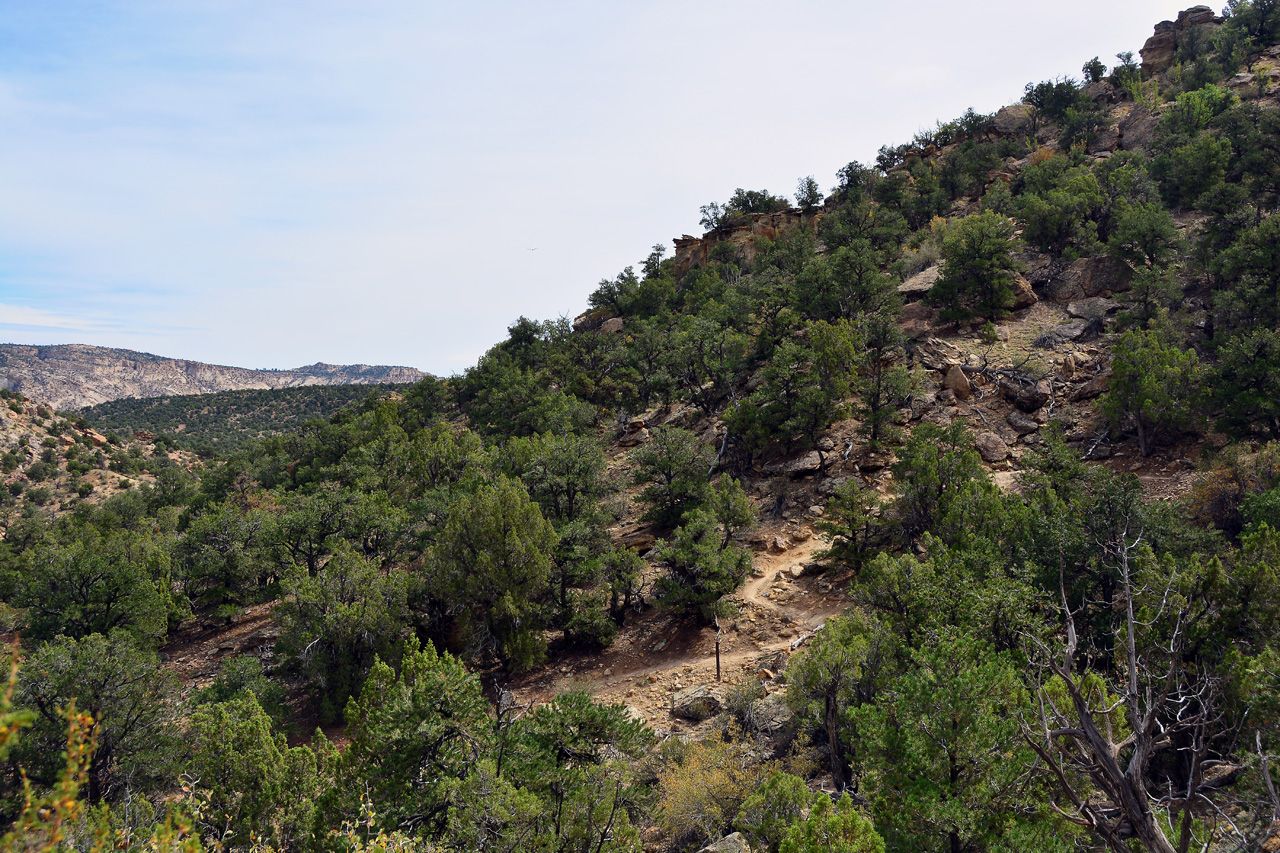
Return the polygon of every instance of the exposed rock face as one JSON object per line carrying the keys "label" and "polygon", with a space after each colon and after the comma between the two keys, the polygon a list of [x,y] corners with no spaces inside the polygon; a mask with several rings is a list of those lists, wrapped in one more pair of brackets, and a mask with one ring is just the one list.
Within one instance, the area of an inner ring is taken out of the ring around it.
{"label": "exposed rock face", "polygon": [[672,701],[672,712],[676,717],[697,721],[705,720],[720,712],[723,706],[724,689],[719,685],[697,685],[674,693]]}
{"label": "exposed rock face", "polygon": [[1157,74],[1172,66],[1176,51],[1187,39],[1187,33],[1195,28],[1215,27],[1221,24],[1223,19],[1218,17],[1211,7],[1200,5],[1180,12],[1176,21],[1164,21],[1157,24],[1153,36],[1149,38],[1140,52],[1142,59],[1142,71],[1146,74]]}
{"label": "exposed rock face", "polygon": [[898,286],[898,291],[901,295],[904,302],[908,303],[923,299],[936,282],[940,274],[941,265],[934,265],[910,277]]}
{"label": "exposed rock face", "polygon": [[1118,145],[1120,149],[1128,151],[1141,149],[1146,150],[1150,148],[1158,125],[1158,117],[1145,107],[1135,106],[1119,123],[1116,129],[1119,136]]}
{"label": "exposed rock face", "polygon": [[1031,414],[1043,407],[1048,401],[1051,395],[1051,388],[1048,382],[1043,380],[1037,382],[1019,381],[1012,379],[1001,379],[1000,388],[1002,395],[1024,413]]}
{"label": "exposed rock face", "polygon": [[1132,270],[1124,263],[1109,257],[1079,259],[1074,262],[1060,275],[1051,280],[1048,286],[1048,296],[1052,301],[1064,304],[1112,293],[1127,290],[1132,276]]}
{"label": "exposed rock face", "polygon": [[33,346],[0,344],[0,385],[62,410],[72,410],[121,398],[200,394],[233,390],[268,389],[316,385],[413,383],[421,380],[427,374],[410,367],[317,364],[289,370],[255,370],[167,358],[133,351],[83,345]]}
{"label": "exposed rock face", "polygon": [[800,476],[817,472],[821,469],[822,457],[818,451],[811,451],[794,459],[783,460],[764,466],[764,472],[770,474],[783,474],[793,476]]}
{"label": "exposed rock face", "polygon": [[678,278],[695,266],[706,265],[712,248],[720,243],[731,243],[750,262],[756,255],[756,237],[774,241],[783,233],[803,223],[814,228],[822,215],[821,210],[806,216],[798,207],[774,213],[759,213],[745,215],[733,223],[706,233],[702,238],[686,235],[675,239],[675,273]]}
{"label": "exposed rock face", "polygon": [[752,853],[750,845],[741,833],[735,832],[710,845],[701,849],[698,853]]}
{"label": "exposed rock face", "polygon": [[992,464],[1005,461],[1009,453],[1007,445],[999,436],[992,432],[986,432],[977,436],[975,440],[975,446],[984,461]]}
{"label": "exposed rock face", "polygon": [[1013,310],[1020,310],[1034,305],[1038,300],[1033,288],[1027,278],[1020,274],[1015,276],[1013,283],[1014,295],[1014,299]]}

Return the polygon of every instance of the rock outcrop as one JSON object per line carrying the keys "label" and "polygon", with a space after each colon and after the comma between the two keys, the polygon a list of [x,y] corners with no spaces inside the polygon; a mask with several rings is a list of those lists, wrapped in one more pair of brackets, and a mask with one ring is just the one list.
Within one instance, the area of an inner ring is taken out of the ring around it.
{"label": "rock outcrop", "polygon": [[787,210],[771,213],[757,213],[740,216],[730,224],[722,226],[699,237],[687,235],[674,239],[675,249],[675,275],[680,277],[696,266],[707,265],[712,247],[722,243],[733,245],[748,262],[756,256],[756,238],[775,240],[783,233],[804,223],[813,228],[822,215],[821,210],[806,215],[798,207]]}
{"label": "rock outcrop", "polygon": [[220,391],[281,388],[322,385],[371,384],[402,384],[420,381],[427,374],[409,367],[316,364],[288,370],[252,370],[163,357],[134,351],[82,345],[33,346],[0,344],[0,386],[61,410],[73,410],[118,399],[213,393]]}
{"label": "rock outcrop", "polygon": [[1142,59],[1142,71],[1146,74],[1157,74],[1172,66],[1178,48],[1185,44],[1192,31],[1204,28],[1215,28],[1224,21],[1208,6],[1199,5],[1178,13],[1176,21],[1163,21],[1157,24],[1153,36],[1148,39],[1140,52]]}
{"label": "rock outcrop", "polygon": [[698,853],[751,853],[751,848],[745,837],[739,832],[735,832],[718,841],[701,849]]}
{"label": "rock outcrop", "polygon": [[700,722],[719,713],[723,706],[725,691],[722,685],[697,685],[677,692],[672,697],[672,714],[677,717]]}
{"label": "rock outcrop", "polygon": [[1076,260],[1059,275],[1051,279],[1047,286],[1049,299],[1061,305],[1128,290],[1134,272],[1123,262],[1107,256],[1095,258],[1084,258]]}

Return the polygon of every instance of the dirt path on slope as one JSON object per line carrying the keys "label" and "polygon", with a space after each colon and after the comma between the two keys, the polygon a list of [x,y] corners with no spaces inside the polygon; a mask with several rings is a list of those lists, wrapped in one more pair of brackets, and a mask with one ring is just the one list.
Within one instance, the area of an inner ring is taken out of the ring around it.
{"label": "dirt path on slope", "polygon": [[[602,701],[629,704],[654,727],[678,732],[684,724],[670,716],[671,697],[678,689],[716,682],[715,629],[672,618],[659,610],[651,609],[625,626],[608,650],[597,654],[570,655],[560,660],[557,667],[503,685],[521,702],[542,702],[567,689],[586,689]],[[792,644],[847,607],[846,578],[805,572],[803,566],[813,563],[813,554],[825,545],[812,536],[781,553],[765,552],[754,554],[752,577],[729,599],[737,605],[738,616],[721,620],[720,654],[721,682],[738,683],[761,678],[762,671],[776,671],[793,651]]]}

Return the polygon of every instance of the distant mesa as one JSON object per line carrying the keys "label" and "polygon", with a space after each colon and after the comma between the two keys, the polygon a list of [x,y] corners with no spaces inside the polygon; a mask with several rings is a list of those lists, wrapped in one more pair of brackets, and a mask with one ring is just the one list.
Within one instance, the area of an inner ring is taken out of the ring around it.
{"label": "distant mesa", "polygon": [[0,385],[65,412],[117,399],[202,394],[236,390],[260,390],[314,385],[405,384],[421,381],[427,374],[412,367],[373,365],[333,365],[320,362],[299,368],[279,370],[254,370],[165,357],[135,351],[77,344],[46,346],[0,344]]}

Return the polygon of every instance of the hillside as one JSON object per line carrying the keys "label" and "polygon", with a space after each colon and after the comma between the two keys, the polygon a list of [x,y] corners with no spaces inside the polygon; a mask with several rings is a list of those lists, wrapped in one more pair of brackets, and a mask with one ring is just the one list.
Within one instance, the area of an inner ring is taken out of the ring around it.
{"label": "hillside", "polygon": [[[521,319],[464,375],[422,381],[261,440],[208,467],[167,465],[163,438],[119,461],[160,466],[154,485],[94,502],[36,506],[9,517],[0,558],[0,593],[26,646],[15,697],[35,720],[12,755],[37,788],[74,802],[172,807],[179,818],[148,827],[220,849],[364,849],[666,853],[1275,851],[1280,832],[1280,85],[1280,4],[1239,2],[1222,18],[1200,6],[1158,26],[1142,55],[1084,62],[1083,77],[1028,83],[1023,101],[986,116],[971,111],[840,170],[829,193],[803,178],[793,199],[745,188],[702,208],[704,234],[683,236],[599,284],[576,321]],[[18,491],[61,469],[54,443],[48,464],[13,451]],[[51,712],[72,700],[102,718],[91,732]],[[0,810],[18,797],[17,772],[0,776]],[[84,778],[82,799],[65,796],[66,778]],[[93,738],[101,761],[75,749]]]}
{"label": "hillside", "polygon": [[0,385],[65,412],[96,404],[128,397],[145,398],[172,395],[215,393],[219,391],[361,384],[401,384],[419,381],[424,374],[415,368],[403,367],[316,364],[288,370],[255,370],[167,358],[128,350],[81,345],[31,346],[0,343]]}
{"label": "hillside", "polygon": [[225,391],[209,394],[152,397],[144,399],[124,398],[81,409],[81,416],[104,433],[165,435],[178,439],[182,446],[205,455],[212,454],[223,455],[236,450],[252,440],[298,430],[304,423],[314,420],[326,421],[343,408],[392,389],[402,390],[408,386],[380,384],[372,389],[369,385],[334,385],[254,390]]}

